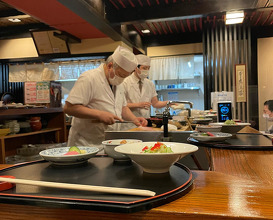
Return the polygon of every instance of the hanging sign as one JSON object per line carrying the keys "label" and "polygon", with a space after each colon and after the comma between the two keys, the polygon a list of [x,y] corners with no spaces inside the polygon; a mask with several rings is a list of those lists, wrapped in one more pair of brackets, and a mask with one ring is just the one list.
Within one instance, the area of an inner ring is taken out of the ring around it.
{"label": "hanging sign", "polygon": [[235,83],[236,93],[235,91],[236,98],[236,102],[246,102],[247,100],[247,90],[246,73],[246,65],[244,64],[238,64],[236,65],[235,66]]}

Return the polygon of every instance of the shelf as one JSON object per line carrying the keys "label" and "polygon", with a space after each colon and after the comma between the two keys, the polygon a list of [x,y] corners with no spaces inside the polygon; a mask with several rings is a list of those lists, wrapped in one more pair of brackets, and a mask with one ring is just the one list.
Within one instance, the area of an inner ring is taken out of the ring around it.
{"label": "shelf", "polygon": [[21,133],[4,136],[0,136],[0,163],[5,163],[6,156],[10,156],[15,155],[18,148],[25,144],[44,144],[52,142],[57,143],[61,143],[67,140],[66,128],[65,123],[65,116],[62,108],[30,108],[26,109],[18,108],[14,108],[10,109],[0,109],[0,121],[7,120],[19,120],[23,118],[30,117],[37,115],[47,122],[47,128],[38,131],[25,133]]}
{"label": "shelf", "polygon": [[186,88],[175,88],[161,89],[155,91],[175,91],[190,90],[200,90],[200,87],[188,87]]}
{"label": "shelf", "polygon": [[46,128],[48,129],[43,129],[39,131],[25,133],[21,133],[12,135],[2,136],[1,135],[0,140],[3,139],[17,138],[22,137],[34,135],[46,133],[60,131],[63,129],[61,128]]}
{"label": "shelf", "polygon": [[1,109],[0,112],[0,118],[1,120],[1,116],[8,116],[15,115],[17,116],[24,115],[43,114],[50,113],[58,113],[63,112],[63,109],[61,108],[31,108],[25,109],[15,108],[11,108],[9,109]]}

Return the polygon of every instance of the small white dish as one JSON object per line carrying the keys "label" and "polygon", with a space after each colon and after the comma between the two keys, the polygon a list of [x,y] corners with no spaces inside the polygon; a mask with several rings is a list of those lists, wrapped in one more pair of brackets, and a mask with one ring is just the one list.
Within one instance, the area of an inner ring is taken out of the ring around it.
{"label": "small white dish", "polygon": [[75,155],[63,155],[66,154],[68,152],[70,147],[66,147],[54,148],[41,151],[39,154],[42,158],[53,163],[53,164],[62,165],[71,165],[83,163],[87,161],[89,159],[97,154],[99,150],[97,147],[77,146],[80,150],[84,150],[87,152],[86,153]]}
{"label": "small white dish", "polygon": [[204,118],[206,117],[198,118],[199,117],[195,118],[192,119],[193,123],[207,122],[209,122],[213,120],[212,118]]}
{"label": "small white dish", "polygon": [[142,153],[142,149],[146,146],[151,147],[149,146],[154,146],[155,142],[142,142],[140,143],[136,143],[126,144],[115,147],[115,151],[126,155],[142,167],[144,172],[151,173],[164,173],[168,172],[171,166],[180,159],[187,155],[187,154],[192,153],[198,150],[198,147],[193,145],[184,143],[168,142],[161,142],[172,149],[173,153]]}
{"label": "small white dish", "polygon": [[222,127],[221,125],[198,125],[197,127],[196,125],[196,130],[200,132],[208,132],[206,131],[211,132],[220,132]]}
{"label": "small white dish", "polygon": [[211,123],[208,125],[221,125],[222,127],[221,132],[225,133],[229,133],[235,135],[235,134],[246,126],[249,126],[250,124],[251,123],[246,123],[236,122],[236,124],[226,124],[223,122],[219,122],[217,123]]}
{"label": "small white dish", "polygon": [[205,136],[201,134],[203,133],[196,133],[190,134],[190,138],[191,137],[197,140],[202,142],[211,141],[224,141],[232,137],[232,134],[219,132],[210,132],[215,136]]}
{"label": "small white dish", "polygon": [[102,143],[104,146],[104,150],[106,154],[110,157],[111,157],[116,161],[130,161],[130,158],[127,156],[123,154],[119,153],[114,150],[115,147],[118,146],[122,144],[133,143],[137,143],[142,142],[142,140],[134,139],[115,139],[111,140],[107,140],[102,142]]}

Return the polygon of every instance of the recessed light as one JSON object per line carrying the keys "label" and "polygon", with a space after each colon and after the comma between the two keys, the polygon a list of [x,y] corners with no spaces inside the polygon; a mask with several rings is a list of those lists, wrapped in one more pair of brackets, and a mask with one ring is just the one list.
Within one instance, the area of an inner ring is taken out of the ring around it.
{"label": "recessed light", "polygon": [[17,18],[11,18],[7,20],[10,20],[8,21],[15,22],[21,22],[21,20]]}
{"label": "recessed light", "polygon": [[135,31],[129,31],[129,35],[134,35],[138,33]]}
{"label": "recessed light", "polygon": [[145,30],[141,30],[142,33],[146,34],[150,33],[150,30],[146,29]]}

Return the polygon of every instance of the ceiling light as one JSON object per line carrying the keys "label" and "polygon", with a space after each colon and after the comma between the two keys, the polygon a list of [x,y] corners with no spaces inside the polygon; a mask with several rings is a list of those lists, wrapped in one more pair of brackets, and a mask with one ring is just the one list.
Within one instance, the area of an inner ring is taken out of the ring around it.
{"label": "ceiling light", "polygon": [[233,19],[227,19],[226,22],[227,25],[232,24],[242,23],[244,18],[235,18]]}
{"label": "ceiling light", "polygon": [[21,22],[21,20],[17,18],[11,18],[7,20],[10,20],[8,21],[15,22]]}
{"label": "ceiling light", "polygon": [[227,12],[226,15],[226,23],[227,25],[230,24],[242,23],[244,19],[244,11],[233,11],[231,12]]}
{"label": "ceiling light", "polygon": [[129,31],[129,35],[136,35],[138,33],[135,31]]}
{"label": "ceiling light", "polygon": [[146,29],[145,30],[141,30],[142,33],[146,34],[150,33],[150,30]]}

